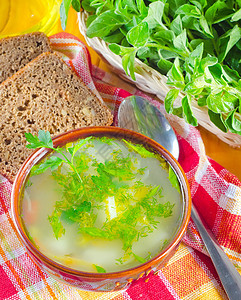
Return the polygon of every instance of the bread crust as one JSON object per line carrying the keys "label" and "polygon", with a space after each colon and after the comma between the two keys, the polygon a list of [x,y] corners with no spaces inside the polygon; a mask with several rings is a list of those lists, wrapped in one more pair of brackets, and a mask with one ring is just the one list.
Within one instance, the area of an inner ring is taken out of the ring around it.
{"label": "bread crust", "polygon": [[[24,37],[40,36],[43,36],[41,37],[45,38],[47,37],[45,33],[44,32],[40,32],[36,31],[38,32],[33,32],[20,35],[14,36],[8,36],[0,39],[0,44],[4,43],[5,41],[21,39]],[[48,43],[50,47],[50,42],[48,38]]]}

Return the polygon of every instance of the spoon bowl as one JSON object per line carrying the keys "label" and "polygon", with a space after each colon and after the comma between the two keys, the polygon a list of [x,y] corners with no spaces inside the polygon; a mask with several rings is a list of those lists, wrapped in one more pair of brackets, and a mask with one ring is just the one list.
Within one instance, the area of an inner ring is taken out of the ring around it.
{"label": "spoon bowl", "polygon": [[146,136],[156,141],[166,149],[178,160],[179,154],[179,147],[176,135],[169,123],[162,113],[153,105],[149,103],[143,98],[139,96],[130,96],[124,100],[120,105],[118,113],[118,123],[119,127],[129,129],[141,133]]}

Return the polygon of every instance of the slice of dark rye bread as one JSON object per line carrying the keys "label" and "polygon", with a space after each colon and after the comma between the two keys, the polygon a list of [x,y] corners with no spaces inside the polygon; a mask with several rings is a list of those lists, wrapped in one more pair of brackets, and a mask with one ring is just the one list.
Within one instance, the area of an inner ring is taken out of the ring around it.
{"label": "slice of dark rye bread", "polygon": [[0,173],[13,182],[15,176],[20,167],[31,151],[25,147],[26,143],[24,132],[30,132],[36,135],[40,129],[47,130],[53,135],[77,128],[88,126],[100,126],[111,125],[113,119],[110,110],[101,102],[72,70],[67,65],[57,53],[43,53],[0,85]]}
{"label": "slice of dark rye bread", "polygon": [[10,77],[28,63],[39,55],[45,52],[51,52],[51,48],[49,39],[44,33],[40,32],[31,33],[17,36],[4,38],[0,40],[0,83]]}

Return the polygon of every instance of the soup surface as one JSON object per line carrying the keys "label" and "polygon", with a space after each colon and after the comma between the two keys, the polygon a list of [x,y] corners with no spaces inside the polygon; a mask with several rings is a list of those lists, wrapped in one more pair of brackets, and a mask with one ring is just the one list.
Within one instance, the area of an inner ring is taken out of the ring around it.
{"label": "soup surface", "polygon": [[[102,137],[98,138],[94,137],[80,140],[74,144],[69,144],[62,150],[62,154],[56,153],[50,155],[43,163],[32,169],[30,176],[25,188],[22,203],[22,219],[27,232],[33,242],[43,254],[61,264],[79,270],[89,272],[114,272],[133,267],[142,263],[157,255],[173,237],[183,217],[183,209],[181,205],[181,192],[176,175],[164,159],[149,151],[141,145],[134,144],[128,141]],[[55,167],[51,162],[51,168],[48,168],[48,161],[59,161],[62,156],[73,163],[74,169],[68,164],[58,162]]]}

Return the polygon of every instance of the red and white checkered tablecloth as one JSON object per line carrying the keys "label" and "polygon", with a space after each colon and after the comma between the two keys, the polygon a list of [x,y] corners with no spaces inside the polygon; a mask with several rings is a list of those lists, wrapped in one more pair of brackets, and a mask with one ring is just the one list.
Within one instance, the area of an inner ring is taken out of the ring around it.
{"label": "red and white checkered tablecloth", "polygon": [[[123,291],[104,293],[83,291],[60,283],[41,270],[31,259],[16,234],[10,211],[10,197],[12,185],[1,175],[0,180],[0,299],[26,299],[30,300],[41,299],[74,299],[93,300],[97,299],[128,300],[156,300],[189,299],[193,300],[212,299],[227,299],[215,270],[207,253],[194,224],[190,221],[186,234],[176,253],[169,262],[166,267],[159,271],[157,275],[150,275],[147,280],[142,278],[132,284],[127,290]],[[241,270],[241,182],[233,175],[217,163],[206,156],[204,146],[200,135],[197,129],[181,122],[172,124],[177,134],[180,148],[179,162],[185,171],[190,185],[192,198],[196,206],[226,253],[238,269]],[[91,65],[89,53],[84,44],[75,37],[66,33],[61,33],[50,37],[53,49],[62,53],[65,60],[91,89],[95,93],[102,98],[112,111],[115,117],[119,105],[124,98],[130,95],[130,93],[118,87],[118,80],[113,81],[112,76],[96,67]],[[151,101],[163,111],[163,106],[133,87],[132,93],[144,96]]]}

